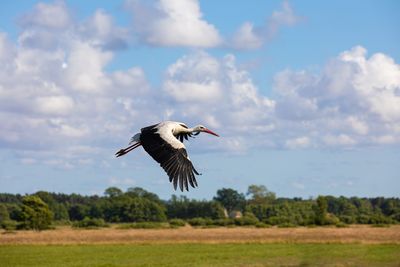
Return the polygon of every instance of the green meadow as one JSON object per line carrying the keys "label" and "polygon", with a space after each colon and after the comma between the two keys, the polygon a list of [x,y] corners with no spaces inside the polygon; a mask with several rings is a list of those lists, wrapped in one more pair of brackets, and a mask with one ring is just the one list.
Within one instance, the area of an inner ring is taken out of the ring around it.
{"label": "green meadow", "polygon": [[141,245],[135,244],[119,245],[0,245],[0,267],[35,266],[51,267],[56,266],[62,267],[83,266],[97,266],[101,267],[112,266],[342,266],[400,266],[400,244],[329,244],[275,243],[269,244],[255,243],[233,244],[151,244]]}

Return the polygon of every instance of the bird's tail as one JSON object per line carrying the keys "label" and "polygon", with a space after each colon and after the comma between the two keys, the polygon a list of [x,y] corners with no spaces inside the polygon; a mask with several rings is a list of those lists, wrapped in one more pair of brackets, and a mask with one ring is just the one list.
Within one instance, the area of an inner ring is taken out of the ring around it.
{"label": "bird's tail", "polygon": [[115,154],[117,158],[118,157],[122,156],[124,155],[136,148],[140,146],[141,144],[142,143],[138,142],[136,143],[135,143],[125,148],[121,149]]}

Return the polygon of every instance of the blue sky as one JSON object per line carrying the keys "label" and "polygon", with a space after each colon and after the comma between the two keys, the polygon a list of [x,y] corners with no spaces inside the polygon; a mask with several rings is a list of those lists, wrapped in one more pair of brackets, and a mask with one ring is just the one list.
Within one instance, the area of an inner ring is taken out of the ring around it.
{"label": "blue sky", "polygon": [[202,135],[186,144],[191,159],[203,175],[198,178],[199,187],[183,194],[196,199],[211,198],[219,188],[228,187],[244,192],[249,184],[263,184],[280,196],[305,198],[322,194],[353,196],[399,196],[400,92],[399,1],[228,1],[129,0],[125,1],[25,1],[3,3],[0,13],[0,192],[30,193],[40,190],[71,193],[100,194],[109,186],[124,188],[139,186],[156,193],[165,199],[174,193],[166,175],[142,149],[133,152],[122,158],[114,159],[114,152],[127,144],[131,136],[142,127],[167,119],[182,121],[190,125],[203,124],[221,134],[220,138]]}

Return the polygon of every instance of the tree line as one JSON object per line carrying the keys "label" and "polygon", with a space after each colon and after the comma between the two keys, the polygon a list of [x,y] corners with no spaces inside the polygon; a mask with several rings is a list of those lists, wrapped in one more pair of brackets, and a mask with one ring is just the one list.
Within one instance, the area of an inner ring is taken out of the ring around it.
{"label": "tree line", "polygon": [[0,228],[9,229],[33,229],[40,230],[48,228],[55,223],[72,223],[77,226],[94,225],[102,225],[109,223],[169,222],[178,225],[187,222],[194,226],[211,225],[227,226],[232,225],[255,225],[259,227],[267,227],[271,225],[286,226],[332,225],[361,224],[395,224],[400,222],[400,199],[379,197],[374,198],[319,196],[315,199],[289,198],[276,197],[276,193],[269,191],[264,185],[250,185],[245,194],[230,188],[223,188],[218,190],[212,200],[196,200],[181,196],[172,195],[169,200],[162,200],[155,194],[139,187],[129,188],[125,192],[116,187],[110,187],[106,189],[103,196],[94,195],[90,196],[75,194],[54,193],[42,191],[27,195],[0,193]]}

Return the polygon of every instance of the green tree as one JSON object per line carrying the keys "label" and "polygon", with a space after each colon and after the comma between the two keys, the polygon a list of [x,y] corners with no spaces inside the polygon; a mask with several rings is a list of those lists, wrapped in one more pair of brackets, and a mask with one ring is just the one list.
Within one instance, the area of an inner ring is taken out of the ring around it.
{"label": "green tree", "polygon": [[327,215],[328,203],[326,198],[322,196],[318,196],[317,200],[316,201],[316,205],[314,206],[315,218],[315,223],[318,225],[325,225],[326,223]]}
{"label": "green tree", "polygon": [[81,204],[75,204],[69,208],[68,212],[70,220],[74,221],[79,220],[77,221],[82,220],[88,215],[88,211],[89,207],[85,205]]}
{"label": "green tree", "polygon": [[104,193],[106,196],[111,198],[113,197],[117,197],[122,195],[123,193],[124,192],[120,189],[116,187],[110,187],[106,189]]}
{"label": "green tree", "polygon": [[157,195],[146,190],[140,187],[130,187],[129,189],[128,187],[126,194],[130,196],[137,197],[145,198],[155,202],[160,203],[162,202]]}
{"label": "green tree", "polygon": [[244,210],[245,200],[245,198],[243,194],[236,191],[236,190],[228,188],[223,188],[219,190],[218,189],[217,194],[214,198],[214,200],[219,202],[227,209],[228,213],[236,209]]}
{"label": "green tree", "polygon": [[1,226],[3,222],[10,220],[9,213],[6,206],[5,205],[0,203],[0,226]]}
{"label": "green tree", "polygon": [[63,203],[54,203],[53,205],[52,203],[51,211],[53,212],[54,216],[54,220],[63,221],[68,221],[69,219],[69,215],[68,211],[66,207]]}
{"label": "green tree", "polygon": [[25,196],[22,201],[22,212],[23,222],[22,227],[27,229],[42,230],[47,229],[50,225],[52,221],[53,215],[49,208],[47,204],[41,200],[38,196]]}
{"label": "green tree", "polygon": [[250,185],[248,188],[247,193],[246,195],[250,196],[250,201],[248,201],[252,204],[264,204],[271,203],[276,199],[276,195],[274,192],[270,191],[263,185]]}

